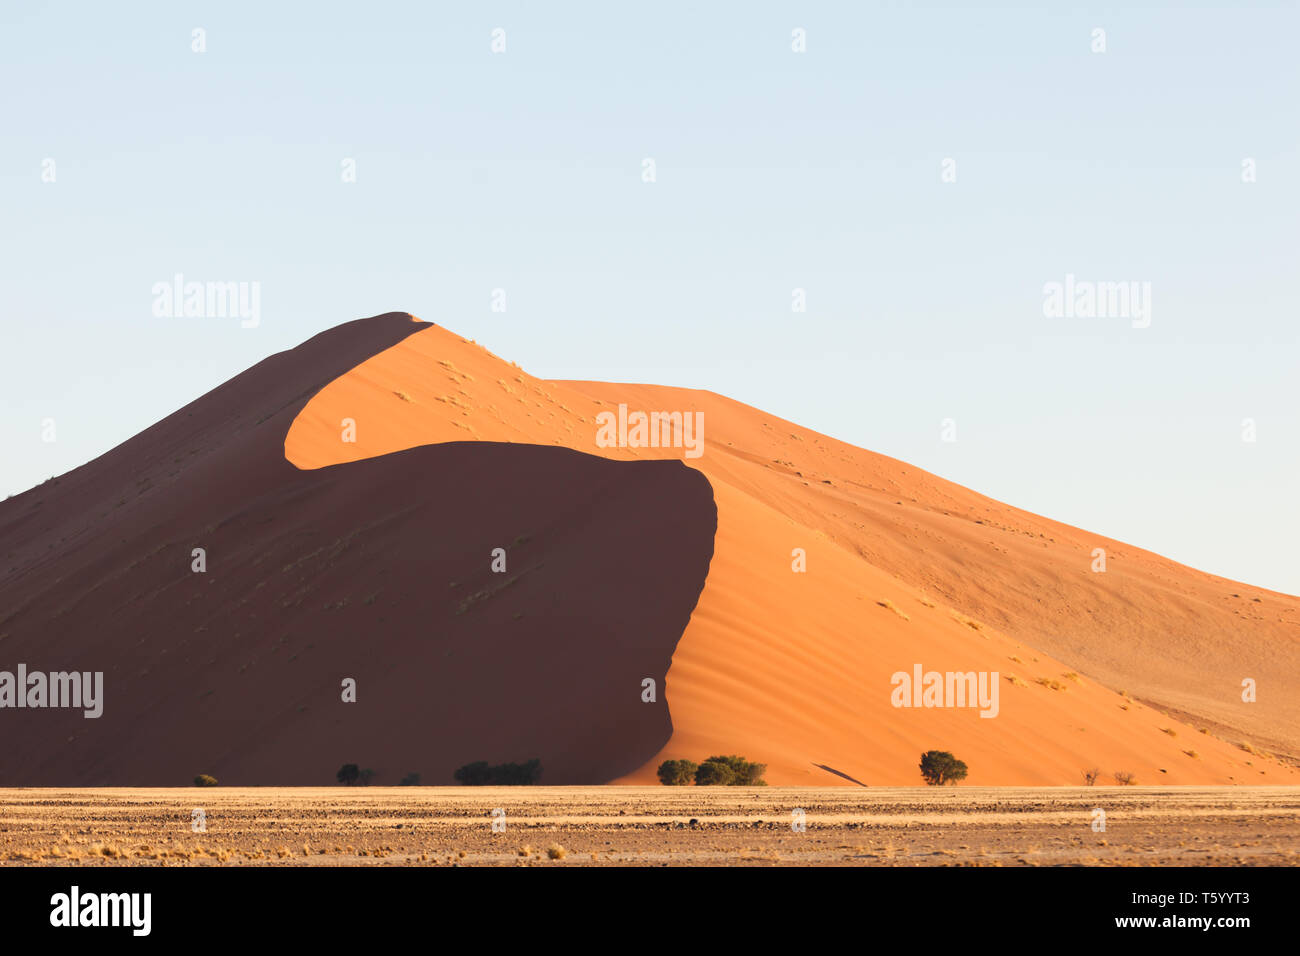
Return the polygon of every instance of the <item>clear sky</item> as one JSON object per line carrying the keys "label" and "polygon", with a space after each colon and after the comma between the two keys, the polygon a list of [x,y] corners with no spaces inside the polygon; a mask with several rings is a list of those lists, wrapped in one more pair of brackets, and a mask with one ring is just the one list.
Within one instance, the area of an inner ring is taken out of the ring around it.
{"label": "clear sky", "polygon": [[[13,494],[91,459],[266,356],[346,320],[401,309],[465,334],[540,377],[652,382],[709,389],[929,470],[999,499],[1250,583],[1300,593],[1300,287],[1300,17],[1295,4],[1201,6],[865,3],[100,3],[4,4],[0,11],[0,493]],[[244,329],[237,318],[155,316],[152,288],[179,273],[188,280],[260,283],[260,325]],[[1150,327],[1126,317],[1046,317],[1044,284],[1076,280],[1150,283]],[[806,290],[806,312],[791,311],[793,289]],[[505,289],[506,312],[492,311],[492,289]],[[806,30],[806,53],[792,51],[794,29]],[[356,182],[343,182],[343,160],[355,160]],[[41,440],[44,420],[55,420],[56,441]],[[1095,27],[1105,30],[1105,53],[1093,52]],[[955,160],[956,182],[943,182],[944,160]],[[943,420],[953,419],[956,441],[942,441]]]}

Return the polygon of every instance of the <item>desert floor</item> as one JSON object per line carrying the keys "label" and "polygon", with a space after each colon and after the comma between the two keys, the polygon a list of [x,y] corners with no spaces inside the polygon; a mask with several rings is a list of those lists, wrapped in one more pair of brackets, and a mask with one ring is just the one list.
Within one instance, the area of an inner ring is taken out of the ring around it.
{"label": "desert floor", "polygon": [[[1300,787],[1084,788],[713,788],[541,787],[517,788],[330,788],[0,789],[0,865],[541,865],[545,866],[690,865],[1296,865],[1300,859]],[[1105,833],[1093,830],[1096,809],[1105,810]],[[504,831],[494,833],[492,813],[504,810]],[[794,831],[795,810],[803,810],[806,831]],[[201,809],[207,832],[194,832],[197,810]]]}

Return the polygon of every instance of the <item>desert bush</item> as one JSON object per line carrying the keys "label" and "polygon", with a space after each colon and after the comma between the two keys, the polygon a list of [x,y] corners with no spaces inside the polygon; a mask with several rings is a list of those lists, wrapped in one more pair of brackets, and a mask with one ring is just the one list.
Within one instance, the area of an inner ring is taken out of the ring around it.
{"label": "desert bush", "polygon": [[730,765],[725,763],[709,760],[701,764],[697,769],[695,775],[695,783],[699,786],[723,786],[733,784],[735,777],[734,772]]}
{"label": "desert bush", "polygon": [[1087,786],[1094,786],[1101,775],[1100,769],[1095,767],[1082,772]]}
{"label": "desert bush", "polygon": [[1117,783],[1122,786],[1129,786],[1136,784],[1135,776],[1132,772],[1119,771],[1114,773],[1114,778]]}
{"label": "desert bush", "polygon": [[930,750],[921,756],[920,771],[927,784],[936,786],[953,783],[966,777],[968,769],[966,764],[956,758],[949,752]]}
{"label": "desert bush", "polygon": [[668,786],[677,786],[690,785],[694,780],[698,767],[693,761],[684,760],[666,760],[658,767],[657,774],[662,784]]}
{"label": "desert bush", "polygon": [[[701,769],[708,763],[727,767],[731,772],[730,779],[725,781],[725,785],[744,786],[766,786],[763,776],[766,771],[766,765],[749,761],[739,755],[711,756],[701,765]],[[705,775],[710,779],[725,776],[716,770]],[[701,784],[699,770],[696,770],[696,783]]]}
{"label": "desert bush", "polygon": [[218,783],[217,779],[207,774],[200,774],[194,778],[194,785],[199,786],[216,786]]}
{"label": "desert bush", "polygon": [[523,763],[508,763],[492,766],[485,761],[477,761],[463,766],[456,770],[453,775],[455,780],[463,785],[470,786],[497,785],[536,785],[540,780],[542,769],[539,759],[535,758]]}
{"label": "desert bush", "polygon": [[454,772],[453,777],[459,783],[466,786],[477,786],[488,785],[491,781],[491,768],[486,761],[477,761],[461,767]]}

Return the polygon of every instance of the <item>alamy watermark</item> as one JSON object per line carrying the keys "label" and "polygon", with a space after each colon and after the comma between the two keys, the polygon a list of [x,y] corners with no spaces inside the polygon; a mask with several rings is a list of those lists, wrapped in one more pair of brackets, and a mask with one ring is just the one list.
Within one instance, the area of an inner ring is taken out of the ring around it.
{"label": "alamy watermark", "polygon": [[152,286],[153,303],[152,312],[156,318],[216,318],[239,317],[243,328],[256,328],[260,323],[260,281],[186,282],[182,273],[176,273],[171,282],[159,281]]}
{"label": "alamy watermark", "polygon": [[895,708],[910,707],[979,707],[981,718],[993,718],[999,714],[999,672],[942,672],[934,671],[924,672],[920,663],[914,665],[912,673],[897,671],[891,676],[891,703]]}
{"label": "alamy watermark", "polygon": [[690,412],[652,412],[636,411],[629,413],[627,404],[619,404],[617,414],[605,410],[596,415],[597,430],[596,443],[600,448],[619,447],[642,448],[674,447],[684,449],[684,458],[699,458],[703,452],[704,415],[702,411]]}
{"label": "alamy watermark", "polygon": [[1076,279],[1073,273],[1067,273],[1063,282],[1049,281],[1043,285],[1043,315],[1049,318],[1129,318],[1133,328],[1148,328],[1151,323],[1151,283],[1147,281],[1097,281]]}
{"label": "alamy watermark", "polygon": [[16,673],[0,670],[0,708],[83,708],[85,718],[92,719],[101,717],[103,710],[103,672],[28,672],[26,664],[18,663]]}

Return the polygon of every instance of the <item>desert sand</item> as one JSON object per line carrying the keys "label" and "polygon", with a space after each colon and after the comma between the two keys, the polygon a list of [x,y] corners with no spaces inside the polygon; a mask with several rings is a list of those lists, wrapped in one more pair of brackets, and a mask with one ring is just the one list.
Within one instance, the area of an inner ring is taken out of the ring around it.
{"label": "desert sand", "polygon": [[[417,443],[462,440],[558,444],[591,454],[626,459],[675,458],[707,475],[718,507],[718,532],[707,581],[667,675],[674,734],[667,748],[622,782],[652,783],[658,760],[737,752],[769,764],[769,783],[799,785],[849,783],[833,771],[876,786],[914,783],[917,755],[932,748],[952,750],[970,764],[970,784],[1069,784],[1086,768],[1133,772],[1140,783],[1278,783],[1297,779],[1293,769],[1238,747],[1296,753],[1300,702],[1287,690],[1300,684],[1300,601],[1217,578],[1130,546],[1015,509],[887,457],[864,451],[709,392],[651,386],[541,381],[450,331],[431,325],[329,384],[298,414],[285,440],[285,456],[302,469],[385,455]],[[919,663],[942,670],[998,671],[1003,682],[1000,715],[987,721],[969,709],[895,710],[888,695],[890,675]],[[693,460],[674,448],[604,448],[596,444],[596,416],[623,403],[632,409],[704,412],[705,454]],[[364,424],[354,445],[338,441],[338,422],[347,416]],[[1248,676],[1269,691],[1252,704],[1241,701],[1241,680]],[[1090,570],[1097,546],[1109,553],[1106,573]],[[794,548],[807,552],[807,573],[792,572]]]}
{"label": "desert sand", "polygon": [[[226,785],[327,785],[345,761],[374,769],[381,784],[418,772],[425,784],[447,784],[460,763],[542,758],[546,784],[652,783],[660,760],[737,753],[766,764],[769,784],[828,787],[916,785],[921,751],[948,749],[970,765],[969,786],[1078,785],[1083,770],[1132,773],[1140,785],[1297,784],[1297,753],[1300,601],[1211,576],[1142,550],[1006,506],[895,460],[856,448],[708,392],[640,385],[540,381],[453,332],[397,312],[341,325],[257,365],[87,465],[0,504],[0,662],[42,670],[104,670],[105,716],[93,721],[67,711],[7,710],[0,785],[172,786],[209,772]],[[999,708],[991,720],[971,708],[894,708],[890,675],[923,669],[998,673]],[[704,453],[598,445],[597,416],[618,408],[704,413]],[[342,679],[358,681],[357,703],[340,701]],[[1241,701],[1242,679],[1258,682],[1258,703]],[[1107,572],[1091,571],[1093,548],[1108,550]],[[509,562],[504,574],[489,569],[498,547]],[[206,550],[206,570],[192,571],[193,548]],[[807,570],[793,571],[794,549],[803,549]]]}

